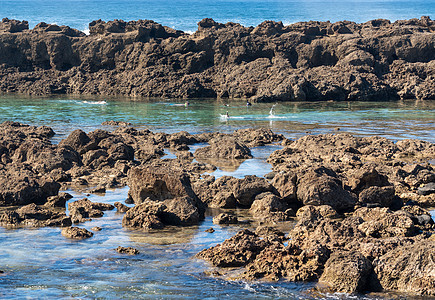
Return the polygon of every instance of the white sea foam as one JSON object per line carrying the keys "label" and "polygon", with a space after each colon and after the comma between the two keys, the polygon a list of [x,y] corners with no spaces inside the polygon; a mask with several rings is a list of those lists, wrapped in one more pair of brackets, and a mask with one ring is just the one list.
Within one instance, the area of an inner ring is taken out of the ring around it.
{"label": "white sea foam", "polygon": [[82,101],[82,103],[87,104],[100,105],[104,105],[108,103],[104,100],[101,101]]}

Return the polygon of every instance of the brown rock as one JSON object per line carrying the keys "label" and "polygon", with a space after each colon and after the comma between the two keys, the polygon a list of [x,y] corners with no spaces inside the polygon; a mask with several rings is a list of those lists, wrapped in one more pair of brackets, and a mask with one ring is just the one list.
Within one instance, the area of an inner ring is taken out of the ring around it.
{"label": "brown rock", "polygon": [[161,219],[166,208],[164,204],[148,200],[128,210],[124,216],[122,222],[123,227],[133,228],[146,230],[153,229],[160,229],[164,227],[164,225]]}
{"label": "brown rock", "polygon": [[195,157],[200,158],[214,158],[237,159],[243,159],[252,158],[250,150],[243,143],[239,142],[233,138],[229,137],[224,137],[220,138],[216,138],[208,141],[210,145],[202,148],[198,148],[194,153]]}
{"label": "brown rock", "polygon": [[340,251],[332,253],[325,265],[324,271],[319,279],[319,283],[327,286],[331,289],[336,292],[353,293],[366,291],[368,288],[369,280],[373,270],[371,262],[360,253],[356,252]]}
{"label": "brown rock", "polygon": [[127,212],[127,211],[131,208],[125,205],[120,202],[115,202],[114,205],[117,209],[118,212],[123,213]]}
{"label": "brown rock", "polygon": [[222,244],[203,250],[197,254],[197,257],[210,261],[214,266],[221,267],[236,267],[243,266],[254,260],[258,253],[268,245],[264,240],[260,240],[257,235],[248,230],[241,231],[231,238],[226,240]]}
{"label": "brown rock", "polygon": [[69,212],[73,223],[77,223],[86,221],[90,219],[90,218],[101,217],[104,215],[103,211],[107,210],[111,210],[115,208],[113,205],[109,204],[92,202],[86,198],[79,200],[69,203],[68,206]]}
{"label": "brown rock", "polygon": [[75,239],[84,239],[89,238],[93,236],[93,233],[89,231],[84,228],[72,227],[66,227],[68,228],[64,228],[61,233],[62,235],[68,238]]}
{"label": "brown rock", "polygon": [[331,176],[334,173],[327,169],[319,168],[320,169],[311,170],[298,178],[297,191],[297,198],[305,205],[328,205],[338,211],[344,211],[352,209],[355,205],[356,201],[353,195],[344,189],[341,181],[335,177]]}
{"label": "brown rock", "polygon": [[428,296],[435,296],[435,277],[434,273],[435,267],[435,241],[422,241],[412,245],[408,245],[395,248],[379,258],[373,261],[374,269],[381,285],[386,290],[393,290],[406,293]]}
{"label": "brown rock", "polygon": [[213,218],[213,223],[216,224],[236,224],[238,223],[238,219],[236,216],[226,213],[221,213]]}
{"label": "brown rock", "polygon": [[132,255],[136,255],[140,253],[138,250],[132,247],[125,247],[119,246],[115,249],[118,253]]}

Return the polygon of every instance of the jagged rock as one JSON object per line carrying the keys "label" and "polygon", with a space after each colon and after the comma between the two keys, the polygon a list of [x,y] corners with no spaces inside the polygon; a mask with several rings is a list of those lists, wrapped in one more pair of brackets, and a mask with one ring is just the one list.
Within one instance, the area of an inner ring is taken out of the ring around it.
{"label": "jagged rock", "polygon": [[226,213],[221,213],[213,218],[213,223],[216,224],[236,224],[238,223],[238,219],[236,216]]}
{"label": "jagged rock", "polygon": [[238,99],[242,98],[254,101],[327,100],[333,99],[348,100],[368,100],[408,98],[434,99],[433,78],[433,21],[426,16],[418,20],[405,20],[393,22],[375,20],[361,24],[348,21],[330,22],[301,22],[284,26],[282,22],[266,21],[254,28],[232,23],[223,24],[207,18],[199,22],[197,31],[192,36],[149,20],[128,21],[118,20],[107,21],[97,20],[89,24],[90,36],[72,28],[42,22],[29,31],[27,21],[3,19],[0,25],[0,41],[3,46],[0,52],[0,91],[42,95],[56,93],[121,95],[182,98],[217,97]]}
{"label": "jagged rock", "polygon": [[217,138],[207,141],[210,145],[205,147],[199,148],[194,153],[195,157],[199,158],[208,159],[212,158],[225,159],[243,159],[252,158],[251,151],[243,143],[239,142],[233,138],[227,137]]}
{"label": "jagged rock", "polygon": [[136,255],[140,253],[138,250],[132,247],[125,247],[119,246],[115,249],[118,253],[132,255]]}
{"label": "jagged rock", "polygon": [[344,211],[352,209],[356,203],[356,200],[354,196],[343,188],[341,181],[337,178],[333,172],[324,168],[320,168],[318,169],[310,170],[298,178],[297,189],[297,198],[305,205],[328,205],[338,211]]}
{"label": "jagged rock", "polygon": [[374,269],[380,284],[386,290],[393,290],[406,293],[428,296],[435,296],[435,276],[434,272],[435,268],[435,241],[422,241],[411,245],[407,245],[395,248],[373,261]]}
{"label": "jagged rock", "polygon": [[332,253],[325,265],[323,273],[319,279],[319,283],[329,287],[336,292],[353,293],[366,291],[368,288],[370,277],[373,271],[373,267],[370,261],[361,254],[357,252],[341,251]]}
{"label": "jagged rock", "polygon": [[190,179],[185,173],[170,169],[167,170],[154,168],[133,168],[128,173],[129,197],[137,204],[142,202],[149,197],[153,200],[161,200],[171,199],[175,197],[182,197],[186,196],[195,199],[196,196],[192,189]]}
{"label": "jagged rock", "polygon": [[226,240],[222,244],[203,250],[197,254],[197,257],[210,261],[214,266],[223,267],[236,267],[243,266],[254,260],[257,255],[269,244],[266,241],[260,240],[258,236],[248,230],[241,231],[231,238]]}
{"label": "jagged rock", "polygon": [[74,239],[84,239],[89,238],[93,236],[93,233],[89,231],[84,228],[74,227],[66,227],[68,228],[64,228],[61,232],[61,234],[67,238]]}
{"label": "jagged rock", "polygon": [[114,205],[117,209],[118,212],[123,213],[127,212],[127,211],[131,208],[125,205],[120,202],[115,202]]}
{"label": "jagged rock", "polygon": [[45,206],[48,207],[57,207],[64,208],[66,207],[66,203],[68,200],[73,198],[73,196],[68,193],[63,192],[61,193],[60,193],[56,196],[51,196],[47,198],[47,202],[43,205]]}
{"label": "jagged rock", "polygon": [[144,202],[135,206],[127,211],[122,220],[122,225],[129,228],[134,228],[146,230],[155,229],[160,229],[164,227],[164,223],[160,220],[163,218],[164,211],[167,207],[162,203],[148,200]]}
{"label": "jagged rock", "polygon": [[71,218],[66,216],[65,212],[37,205],[33,203],[18,208],[14,210],[7,210],[0,213],[0,223],[2,226],[13,227],[19,227],[21,226],[32,227],[59,226],[59,227],[72,226]]}
{"label": "jagged rock", "polygon": [[186,197],[179,197],[163,201],[166,208],[162,217],[165,224],[176,225],[180,225],[185,226],[198,224],[204,217],[203,215],[196,205],[197,203],[189,197],[185,196]]}
{"label": "jagged rock", "polygon": [[115,209],[114,205],[102,203],[92,202],[86,198],[79,200],[75,201],[68,204],[69,213],[71,217],[73,223],[77,223],[86,221],[90,219],[90,218],[101,217],[104,215],[103,211]]}

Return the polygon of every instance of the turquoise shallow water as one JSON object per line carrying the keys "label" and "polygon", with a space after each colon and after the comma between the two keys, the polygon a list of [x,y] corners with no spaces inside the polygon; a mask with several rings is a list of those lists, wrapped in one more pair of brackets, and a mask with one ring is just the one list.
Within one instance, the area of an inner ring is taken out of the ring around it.
{"label": "turquoise shallow water", "polygon": [[[210,211],[201,225],[184,228],[171,227],[161,231],[145,233],[123,229],[121,225],[122,215],[110,210],[103,217],[80,225],[88,229],[98,225],[103,229],[86,241],[70,241],[61,236],[59,228],[25,229],[8,230],[0,227],[0,267],[5,273],[0,275],[0,298],[9,299],[56,299],[60,298],[77,299],[113,298],[144,299],[271,299],[303,299],[318,298],[347,299],[348,295],[333,294],[328,295],[311,292],[313,284],[289,283],[250,283],[239,281],[227,281],[205,275],[210,267],[204,262],[193,257],[198,251],[216,244],[233,235],[240,229],[257,225],[218,226],[212,224],[212,216],[216,211]],[[148,128],[154,131],[174,132],[184,130],[193,133],[212,131],[231,132],[236,129],[251,127],[267,127],[292,139],[310,132],[314,133],[347,132],[359,135],[379,135],[396,140],[406,138],[417,138],[435,142],[435,103],[416,101],[367,103],[363,102],[352,102],[278,103],[271,112],[272,104],[256,104],[247,108],[243,102],[222,103],[210,100],[192,100],[187,108],[167,99],[140,102],[127,99],[68,98],[48,97],[43,99],[4,95],[0,97],[0,122],[12,120],[34,125],[47,125],[53,127],[57,134],[52,141],[57,142],[78,127],[88,131],[100,128],[110,130],[114,127],[100,125],[104,121],[115,120],[131,122],[136,128]],[[269,154],[280,146],[273,145],[251,149],[255,159],[246,160],[237,168],[219,169],[213,174],[217,176],[228,175],[242,177],[247,174],[255,174],[261,176],[270,171],[270,167],[265,161]],[[128,187],[107,192],[104,196],[90,195],[89,200],[108,203],[126,200]],[[142,253],[136,256],[119,255],[113,250],[119,246],[133,246]],[[357,295],[355,299],[389,298],[389,295]],[[70,191],[74,195],[73,202],[86,196],[77,192]],[[203,232],[211,226],[217,231],[212,234]],[[288,231],[292,224],[286,224],[282,230]],[[223,117],[227,110],[231,118]],[[169,150],[167,158],[172,158]]]}
{"label": "turquoise shallow water", "polygon": [[[237,129],[253,127],[265,127],[292,138],[309,133],[315,134],[337,132],[347,132],[359,135],[378,135],[393,139],[417,138],[435,142],[435,102],[431,101],[369,102],[293,102],[276,104],[271,115],[272,104],[259,103],[247,108],[244,101],[232,102],[219,102],[215,100],[190,100],[190,105],[186,108],[182,103],[164,99],[156,99],[152,101],[134,101],[130,99],[78,98],[26,98],[18,96],[0,96],[0,122],[7,120],[19,121],[27,124],[51,126],[58,134],[55,138],[55,142],[78,127],[88,132],[101,127],[101,122],[111,120],[131,122],[135,127],[171,133],[183,130],[193,133],[212,131],[231,132]],[[224,118],[227,111],[230,117]],[[102,127],[108,129],[113,129],[113,127]]]}
{"label": "turquoise shallow water", "polygon": [[106,20],[120,19],[127,20],[150,19],[174,28],[186,31],[195,31],[197,22],[205,17],[211,17],[220,22],[237,22],[247,26],[255,26],[266,20],[282,21],[286,24],[302,21],[314,20],[319,21],[333,21],[347,20],[362,22],[378,18],[383,18],[393,20],[415,18],[424,15],[434,16],[435,10],[435,2],[431,0],[331,0],[327,1],[313,0],[217,0],[213,1],[197,0],[169,0],[163,1],[153,0],[58,0],[1,0],[0,5],[0,16],[5,17],[28,20],[31,27],[42,21],[62,25],[68,25],[81,30],[86,30],[90,21],[100,19]]}

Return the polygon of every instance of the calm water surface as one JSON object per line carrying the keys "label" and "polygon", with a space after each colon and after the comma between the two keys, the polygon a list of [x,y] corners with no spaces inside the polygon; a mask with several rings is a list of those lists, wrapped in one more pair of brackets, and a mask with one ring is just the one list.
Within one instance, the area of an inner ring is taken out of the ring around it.
{"label": "calm water surface", "polygon": [[[110,210],[103,217],[80,225],[88,229],[98,225],[103,229],[88,240],[72,241],[61,236],[59,228],[25,229],[11,230],[0,228],[0,267],[5,273],[0,275],[0,298],[10,299],[39,298],[51,299],[68,298],[207,299],[237,298],[242,299],[297,299],[326,298],[345,299],[349,296],[336,294],[328,295],[311,292],[312,284],[279,283],[248,283],[240,281],[227,281],[205,275],[210,269],[206,262],[195,259],[194,255],[201,250],[219,243],[233,235],[240,229],[257,225],[218,226],[212,224],[212,215],[218,211],[209,211],[205,220],[198,226],[182,228],[170,227],[162,231],[145,233],[123,229],[121,225],[122,215]],[[212,131],[231,132],[235,129],[253,127],[267,127],[290,138],[312,133],[346,132],[362,136],[376,134],[395,140],[413,137],[435,142],[435,103],[418,101],[369,103],[353,102],[278,103],[272,110],[272,104],[255,104],[251,107],[245,107],[243,102],[224,102],[192,100],[187,108],[176,102],[162,99],[144,102],[123,100],[119,101],[87,98],[65,99],[50,97],[44,99],[0,96],[0,122],[12,120],[34,125],[47,125],[53,127],[57,134],[52,141],[57,142],[77,127],[89,131],[99,128],[110,130],[115,128],[100,125],[103,121],[114,120],[131,122],[136,128],[148,128],[154,131],[174,132],[184,130],[193,133]],[[280,146],[274,145],[252,149],[254,158],[246,161],[236,168],[222,168],[214,172],[216,176],[229,175],[241,177],[249,173],[261,176],[270,171],[270,167],[265,161],[268,155]],[[104,196],[90,195],[89,200],[108,203],[126,200],[128,187],[107,192]],[[119,246],[133,246],[141,252],[137,257],[118,254],[113,250]],[[388,295],[358,295],[358,299],[388,298]],[[73,201],[86,197],[78,192],[70,191],[74,196]],[[293,224],[284,224],[282,229],[287,232]],[[203,231],[211,227],[217,231],[211,234]],[[223,117],[227,110],[231,118]],[[172,158],[169,150],[166,158]]]}

